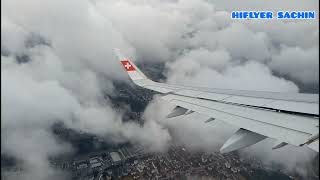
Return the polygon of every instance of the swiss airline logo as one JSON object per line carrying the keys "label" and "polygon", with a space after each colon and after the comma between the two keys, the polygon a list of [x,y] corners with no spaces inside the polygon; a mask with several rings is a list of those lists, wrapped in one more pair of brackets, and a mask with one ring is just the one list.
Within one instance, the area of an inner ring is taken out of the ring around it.
{"label": "swiss airline logo", "polygon": [[123,60],[121,62],[123,66],[126,70],[127,71],[135,71],[135,69],[127,59]]}

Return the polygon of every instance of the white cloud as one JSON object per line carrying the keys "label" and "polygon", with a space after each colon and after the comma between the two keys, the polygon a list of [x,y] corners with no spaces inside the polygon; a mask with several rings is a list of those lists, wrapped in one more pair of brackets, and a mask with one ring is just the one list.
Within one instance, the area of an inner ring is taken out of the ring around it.
{"label": "white cloud", "polygon": [[[266,66],[262,64],[252,61],[250,61],[242,65],[231,66],[227,67],[224,71],[219,72],[213,69],[206,67],[201,68],[201,64],[198,64],[199,61],[187,59],[182,59],[177,61],[173,64],[168,65],[169,70],[168,79],[169,83],[183,84],[187,84],[196,86],[218,88],[230,89],[251,90],[269,91],[278,92],[297,92],[298,88],[295,84],[282,78],[277,77],[272,75],[270,69]],[[254,74],[256,76],[251,76]]]}
{"label": "white cloud", "polygon": [[279,55],[274,55],[270,63],[270,67],[274,70],[282,75],[286,75],[291,77],[305,84],[319,83],[319,48],[303,49],[300,47],[283,47]]}
{"label": "white cloud", "polygon": [[[303,3],[299,1],[266,1],[261,3],[244,1],[232,3],[189,0],[175,1],[142,0],[102,1],[98,0],[90,1],[85,0],[75,1],[53,0],[46,1],[36,0],[23,1],[15,0],[6,0],[1,3],[5,8],[2,17],[1,36],[2,34],[1,51],[8,51],[10,55],[2,56],[1,62],[2,76],[1,103],[3,107],[2,122],[2,137],[5,152],[10,153],[23,161],[27,167],[37,166],[26,174],[35,175],[32,179],[52,179],[57,172],[48,166],[47,157],[61,152],[70,151],[70,147],[57,141],[48,130],[51,125],[59,119],[72,128],[108,137],[117,142],[128,141],[142,144],[152,151],[165,150],[173,134],[175,138],[195,149],[203,147],[199,140],[204,138],[205,144],[211,144],[207,149],[218,147],[226,136],[223,132],[205,128],[202,124],[196,126],[197,122],[180,120],[164,123],[163,117],[169,110],[165,108],[156,109],[156,114],[152,103],[145,112],[146,124],[142,127],[132,123],[121,123],[122,114],[114,111],[107,100],[102,102],[103,92],[113,93],[113,80],[127,80],[112,52],[112,48],[119,48],[134,59],[147,62],[162,62],[166,64],[167,82],[222,88],[229,88],[272,91],[299,91],[294,82],[316,85],[320,82],[315,76],[319,74],[318,64],[319,28],[316,21],[294,21],[289,22],[275,21],[253,21],[237,22],[230,20],[228,11],[235,9],[240,2],[242,8],[273,9],[284,8],[309,9],[317,10],[318,1],[307,1]],[[26,48],[25,43],[33,34],[43,37],[51,44]],[[20,64],[16,63],[15,55],[27,55],[32,61]],[[29,158],[26,154],[32,150],[40,157]],[[219,137],[216,141],[212,142],[207,133]],[[179,129],[181,125],[185,126],[186,132]],[[24,140],[33,146],[24,146]],[[169,127],[170,133],[163,126]],[[199,127],[193,131],[193,126]],[[283,79],[282,75],[289,79]],[[40,166],[45,167],[45,171]]]}

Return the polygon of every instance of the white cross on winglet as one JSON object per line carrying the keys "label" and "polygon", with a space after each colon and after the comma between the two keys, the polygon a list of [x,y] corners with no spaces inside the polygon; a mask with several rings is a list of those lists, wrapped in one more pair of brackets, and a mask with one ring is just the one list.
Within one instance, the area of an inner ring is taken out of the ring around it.
{"label": "white cross on winglet", "polygon": [[129,70],[132,65],[131,65],[128,61],[126,65],[124,65],[125,68]]}

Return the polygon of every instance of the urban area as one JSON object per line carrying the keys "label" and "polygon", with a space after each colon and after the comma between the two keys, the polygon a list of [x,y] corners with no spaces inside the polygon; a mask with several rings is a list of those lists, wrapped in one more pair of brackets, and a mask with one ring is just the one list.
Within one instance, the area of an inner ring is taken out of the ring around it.
{"label": "urban area", "polygon": [[[167,152],[159,153],[152,153],[145,150],[142,146],[134,145],[127,143],[119,145],[115,145],[105,142],[103,138],[81,132],[77,132],[67,129],[60,124],[56,124],[52,129],[55,134],[61,139],[70,143],[79,151],[72,155],[53,157],[50,161],[51,166],[64,171],[70,174],[70,179],[77,180],[137,180],[147,179],[154,180],[194,180],[253,180],[276,179],[274,180],[307,179],[314,180],[319,179],[318,174],[315,173],[308,177],[301,177],[297,174],[289,174],[281,170],[264,166],[258,159],[252,158],[240,158],[236,152],[224,154],[217,152],[197,152],[190,150],[183,146],[172,142]],[[121,84],[116,86],[118,94],[114,96],[107,97],[113,102],[115,109],[119,109],[124,105],[131,104],[131,108],[124,116],[124,120],[129,119],[133,119],[138,123],[143,123],[141,115],[148,102],[152,99],[152,92]],[[23,171],[19,166],[11,165],[3,165],[1,179],[16,179],[11,177],[17,176]],[[2,163],[5,158],[1,157],[2,165],[9,162]]]}

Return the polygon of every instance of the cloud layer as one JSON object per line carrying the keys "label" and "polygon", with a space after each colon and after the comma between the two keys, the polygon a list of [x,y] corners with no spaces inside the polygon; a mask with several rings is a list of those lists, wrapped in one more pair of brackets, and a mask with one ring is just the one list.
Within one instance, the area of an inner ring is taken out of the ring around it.
{"label": "cloud layer", "polygon": [[[122,114],[114,110],[111,103],[103,98],[103,93],[114,94],[113,81],[128,81],[111,51],[113,47],[119,48],[135,60],[150,63],[165,63],[165,81],[173,83],[224,88],[290,92],[297,92],[302,89],[308,92],[318,92],[319,88],[311,89],[300,87],[318,86],[319,29],[317,21],[267,21],[230,21],[229,11],[236,8],[232,5],[216,2],[210,3],[206,1],[160,1],[124,0],[120,1],[82,0],[73,1],[55,0],[31,0],[27,2],[19,0],[4,0],[3,5],[1,33],[2,37],[1,48],[1,78],[2,132],[1,137],[3,148],[2,153],[7,153],[22,161],[26,170],[26,176],[33,176],[32,179],[53,179],[59,173],[48,164],[48,157],[73,150],[71,146],[54,138],[49,128],[56,122],[62,121],[70,128],[95,134],[119,142],[128,141],[141,144],[153,151],[164,151],[172,138],[194,149],[216,150],[234,130],[227,128],[221,123],[222,128],[208,127],[191,120],[207,117],[190,117],[190,121],[178,120],[164,123],[163,117],[170,109],[157,105],[157,100],[149,105],[144,115],[146,120],[142,127],[134,123],[122,123]],[[309,1],[301,5],[298,1],[288,2],[273,1],[274,5],[266,1],[261,4],[243,1],[243,5],[252,8],[274,7],[312,9],[317,6],[318,1]],[[155,106],[164,110],[154,113]],[[197,144],[202,139],[204,143]]]}

